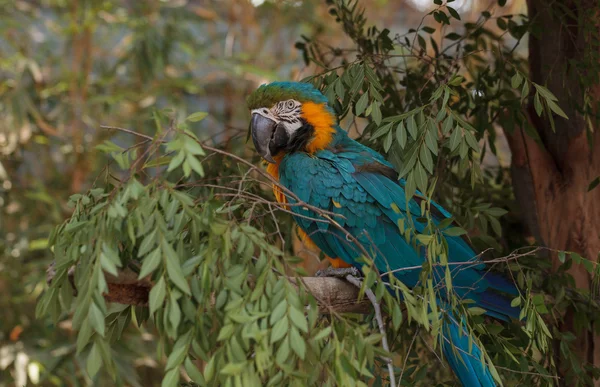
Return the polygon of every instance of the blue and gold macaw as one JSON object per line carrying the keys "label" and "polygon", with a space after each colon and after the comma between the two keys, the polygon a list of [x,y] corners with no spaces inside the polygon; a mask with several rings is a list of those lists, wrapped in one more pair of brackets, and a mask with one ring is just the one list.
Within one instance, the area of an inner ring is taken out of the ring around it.
{"label": "blue and gold macaw", "polygon": [[[317,221],[319,215],[304,206],[289,206],[305,240],[313,243],[327,255],[333,267],[361,267],[358,261],[365,250],[371,254],[379,273],[392,273],[408,287],[415,287],[419,280],[420,268],[425,259],[423,254],[406,241],[398,226],[400,220],[411,218],[417,233],[423,231],[425,224],[418,220],[421,214],[418,202],[422,194],[406,203],[403,179],[398,181],[398,174],[382,155],[350,138],[338,125],[336,116],[324,95],[310,84],[290,82],[276,82],[260,87],[248,97],[248,104],[252,115],[250,129],[256,151],[269,163],[266,171],[304,202],[317,208],[341,215],[335,219],[344,231],[327,222]],[[519,294],[513,284],[497,274],[486,273],[484,263],[479,263],[473,250],[462,237],[447,237],[449,262],[469,262],[464,265],[453,266],[453,286],[458,296],[471,299],[490,316],[506,321],[518,317],[519,309],[511,307],[508,295]],[[487,365],[481,362],[481,349],[471,344],[461,318],[449,312],[449,318],[444,319],[442,348],[447,360],[464,386],[496,386]],[[437,223],[452,216],[440,206],[432,202]],[[293,203],[294,199],[286,195],[276,185],[273,192],[280,203]],[[350,242],[344,230],[358,240],[364,249]],[[449,308],[448,303],[441,294],[436,302]],[[408,267],[419,267],[419,269],[394,271]],[[434,280],[443,281],[443,276],[435,276]]]}

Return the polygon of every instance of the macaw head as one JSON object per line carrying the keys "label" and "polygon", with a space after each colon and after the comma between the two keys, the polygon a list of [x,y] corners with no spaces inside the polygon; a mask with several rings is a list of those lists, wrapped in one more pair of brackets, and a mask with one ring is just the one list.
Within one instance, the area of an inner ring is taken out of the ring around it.
{"label": "macaw head", "polygon": [[336,132],[337,120],[334,112],[328,105],[327,99],[320,91],[310,84],[294,82],[274,82],[269,84],[261,86],[248,97],[248,105],[252,115],[250,126],[251,135],[257,152],[268,162],[275,163],[275,156],[300,151],[311,153],[324,149],[330,145]]}

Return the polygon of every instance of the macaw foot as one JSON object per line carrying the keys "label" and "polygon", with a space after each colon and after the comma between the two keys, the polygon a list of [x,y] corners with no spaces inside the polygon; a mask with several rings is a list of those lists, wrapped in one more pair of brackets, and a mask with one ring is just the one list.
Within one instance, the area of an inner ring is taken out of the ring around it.
{"label": "macaw foot", "polygon": [[349,275],[356,277],[362,276],[360,272],[356,267],[341,268],[327,267],[326,269],[320,270],[316,272],[315,277],[332,277],[345,279],[344,278]]}

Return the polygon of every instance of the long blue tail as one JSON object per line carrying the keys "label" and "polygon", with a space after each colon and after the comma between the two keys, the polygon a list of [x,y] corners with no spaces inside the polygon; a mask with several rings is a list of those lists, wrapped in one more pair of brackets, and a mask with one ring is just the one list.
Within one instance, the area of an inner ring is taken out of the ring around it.
{"label": "long blue tail", "polygon": [[481,359],[481,349],[469,337],[469,332],[466,328],[465,324],[452,313],[449,305],[438,299],[438,304],[443,306],[448,311],[443,323],[442,330],[442,347],[443,353],[450,366],[455,374],[459,379],[463,386],[468,387],[495,387],[496,384],[487,365]]}

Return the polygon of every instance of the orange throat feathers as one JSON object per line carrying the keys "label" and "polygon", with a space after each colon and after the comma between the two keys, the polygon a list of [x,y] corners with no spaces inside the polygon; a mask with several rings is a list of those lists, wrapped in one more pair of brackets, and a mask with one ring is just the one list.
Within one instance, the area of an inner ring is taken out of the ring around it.
{"label": "orange throat feathers", "polygon": [[[314,128],[314,132],[306,147],[307,153],[313,154],[328,147],[331,143],[335,134],[336,117],[327,108],[325,104],[318,104],[310,102],[305,102],[302,106],[302,110],[301,117],[305,120]],[[267,166],[267,172],[279,182],[279,166],[285,154],[281,153],[274,157],[276,162]],[[276,200],[280,203],[287,203],[286,196],[279,186],[273,184],[273,190]],[[310,248],[316,248],[316,246],[310,238],[302,229],[298,228],[299,238]],[[326,257],[334,268],[343,268],[352,266],[338,258]]]}
{"label": "orange throat feathers", "polygon": [[[302,104],[301,117],[309,123],[314,129],[313,135],[306,146],[306,150],[309,154],[313,154],[328,147],[333,139],[336,129],[335,130],[336,119],[335,115],[329,110],[325,104],[319,104],[311,102],[306,102]],[[267,166],[267,172],[279,182],[279,166],[285,154],[281,153],[274,157],[276,162]],[[277,185],[273,185],[273,190],[276,200],[280,203],[286,203],[286,198],[284,193]]]}

